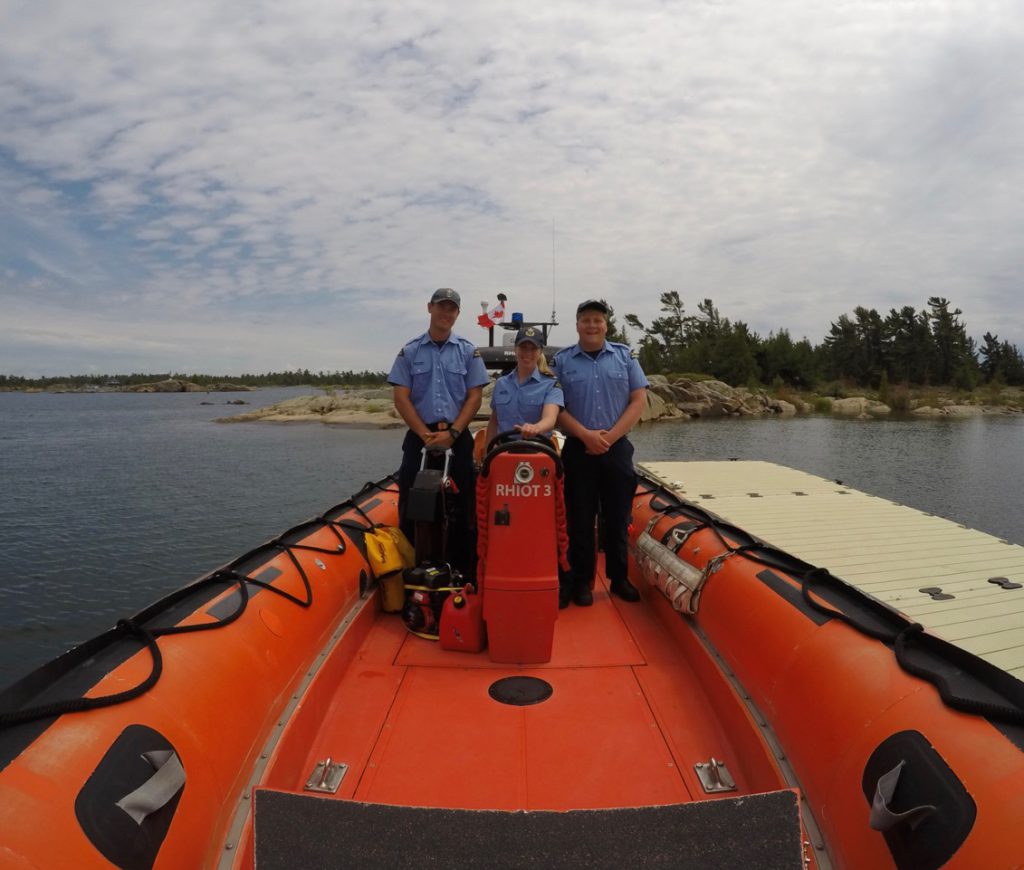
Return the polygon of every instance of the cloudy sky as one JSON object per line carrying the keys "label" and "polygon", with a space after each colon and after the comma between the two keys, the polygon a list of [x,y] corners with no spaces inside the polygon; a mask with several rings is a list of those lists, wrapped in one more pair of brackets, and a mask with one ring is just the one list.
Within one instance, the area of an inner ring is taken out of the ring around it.
{"label": "cloudy sky", "polygon": [[464,295],[462,334],[483,341],[475,316],[501,290],[531,319],[559,313],[556,342],[570,341],[575,302],[597,295],[649,322],[663,290],[678,290],[692,312],[703,297],[763,335],[781,328],[819,343],[835,318],[857,306],[922,308],[933,294],[952,300],[975,338],[990,330],[1024,348],[1022,196],[1024,189],[1024,7],[1016,0],[775,0],[548,0],[544,3],[380,0],[178,0],[175,4],[106,0],[0,0],[0,372],[33,376],[76,372],[387,369],[399,344],[424,328],[432,288],[451,285]]}

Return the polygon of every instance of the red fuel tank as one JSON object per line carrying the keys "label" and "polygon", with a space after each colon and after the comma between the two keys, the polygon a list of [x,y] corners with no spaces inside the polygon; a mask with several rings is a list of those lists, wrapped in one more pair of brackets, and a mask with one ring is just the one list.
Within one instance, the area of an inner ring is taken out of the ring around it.
{"label": "red fuel tank", "polygon": [[447,650],[471,652],[479,652],[485,647],[486,635],[483,614],[482,597],[476,593],[472,586],[467,584],[463,590],[448,597],[443,606],[440,624],[440,646]]}

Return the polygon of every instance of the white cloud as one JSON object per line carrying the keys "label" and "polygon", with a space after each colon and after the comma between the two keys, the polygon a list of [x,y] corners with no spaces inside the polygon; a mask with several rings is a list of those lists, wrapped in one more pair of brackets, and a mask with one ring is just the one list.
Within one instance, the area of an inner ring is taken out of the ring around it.
{"label": "white cloud", "polygon": [[[387,367],[396,346],[424,325],[424,302],[433,286],[455,285],[468,301],[464,332],[477,339],[475,300],[508,291],[513,308],[535,316],[550,312],[554,222],[558,295],[564,315],[580,297],[598,294],[647,321],[655,315],[659,290],[679,289],[691,310],[709,295],[724,314],[763,333],[785,326],[818,342],[832,320],[855,305],[921,308],[932,294],[951,297],[974,334],[990,330],[1024,346],[1024,316],[1016,300],[1023,113],[1017,65],[1024,13],[1011,3],[763,3],[553,2],[536,9],[517,4],[191,2],[170,7],[105,0],[91,4],[45,1],[7,9],[0,48],[0,182],[1,229],[13,227],[32,244],[0,243],[5,279],[0,294],[26,299],[17,326],[41,334],[52,302],[88,312],[114,336],[129,309],[137,332],[151,331],[188,349],[197,370],[245,356],[253,369],[273,368],[282,343],[311,368]],[[21,331],[16,363],[43,366],[51,347]],[[80,350],[83,369],[102,349],[69,321],[64,346]],[[245,331],[272,322],[274,341],[257,341]]]}

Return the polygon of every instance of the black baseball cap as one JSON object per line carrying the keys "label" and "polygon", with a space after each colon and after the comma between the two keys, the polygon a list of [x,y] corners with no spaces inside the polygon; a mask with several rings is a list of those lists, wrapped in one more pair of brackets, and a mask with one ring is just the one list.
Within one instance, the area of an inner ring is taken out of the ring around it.
{"label": "black baseball cap", "polygon": [[450,288],[438,288],[433,293],[430,300],[431,304],[443,301],[450,301],[454,303],[456,307],[461,308],[461,298],[457,292]]}
{"label": "black baseball cap", "polygon": [[542,331],[531,326],[527,326],[519,330],[516,335],[514,343],[516,347],[525,342],[530,342],[536,345],[539,349],[543,349],[545,345],[544,337]]}
{"label": "black baseball cap", "polygon": [[579,304],[576,311],[577,317],[585,310],[596,310],[606,315],[609,313],[609,309],[607,305],[604,301],[596,299],[589,299]]}

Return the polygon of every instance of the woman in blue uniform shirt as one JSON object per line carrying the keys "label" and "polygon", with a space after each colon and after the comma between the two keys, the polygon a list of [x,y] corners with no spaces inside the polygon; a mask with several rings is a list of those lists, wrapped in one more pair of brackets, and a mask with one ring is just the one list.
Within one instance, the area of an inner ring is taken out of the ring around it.
{"label": "woman in blue uniform shirt", "polygon": [[543,353],[544,341],[541,331],[533,327],[524,327],[517,333],[515,341],[517,367],[496,380],[491,399],[492,413],[487,427],[486,444],[500,432],[517,430],[525,437],[541,435],[549,437],[555,425],[559,412],[564,406],[563,392],[548,367]]}

